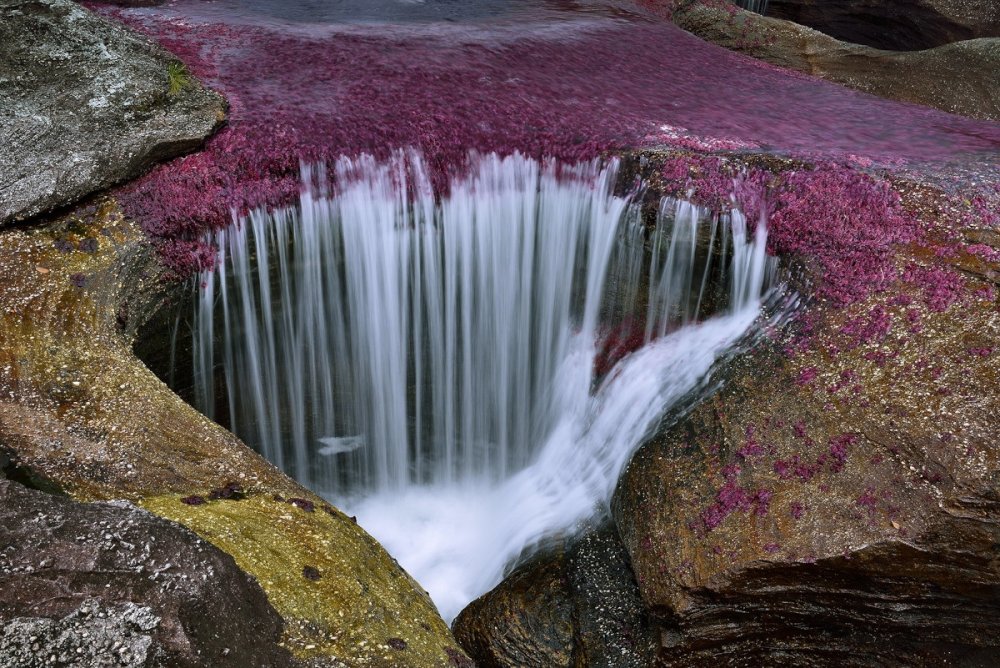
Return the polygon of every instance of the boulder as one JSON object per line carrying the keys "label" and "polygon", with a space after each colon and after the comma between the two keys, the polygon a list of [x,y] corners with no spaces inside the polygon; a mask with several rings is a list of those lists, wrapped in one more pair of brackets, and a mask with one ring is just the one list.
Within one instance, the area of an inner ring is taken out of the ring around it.
{"label": "boulder", "polygon": [[[616,647],[613,643],[594,643],[583,620],[616,592],[633,605],[607,606],[624,612],[601,616],[650,640],[655,658],[637,651],[633,665],[684,666],[800,665],[805,666],[992,666],[1000,663],[1000,641],[994,633],[1000,614],[1000,448],[995,437],[1000,411],[996,357],[1000,330],[997,296],[1000,256],[996,197],[955,197],[925,184],[896,179],[882,204],[872,188],[857,201],[791,213],[800,202],[848,195],[822,185],[830,175],[847,178],[841,168],[817,169],[756,157],[753,164],[770,172],[766,180],[814,175],[801,192],[771,195],[770,240],[782,254],[786,276],[807,306],[791,324],[765,330],[763,337],[716,368],[712,394],[688,397],[633,457],[615,489],[607,544],[584,538],[579,545],[607,545],[581,564],[572,547],[535,559],[461,613],[455,634],[475,659],[509,666],[559,647],[557,665],[608,665],[587,648]],[[697,197],[701,187],[719,182],[710,161],[694,161],[676,186]],[[883,241],[908,220],[919,221],[926,233]],[[838,263],[874,233],[880,250]],[[891,205],[868,219],[856,212],[861,205],[873,211]],[[789,234],[804,235],[815,243],[789,243]]]}
{"label": "boulder", "polygon": [[1000,37],[1000,5],[993,0],[896,0],[890,3],[883,0],[768,0],[766,15],[804,25],[846,42],[861,44],[880,49],[905,51],[927,49],[958,41],[986,37]]}
{"label": "boulder", "polygon": [[184,528],[125,502],[84,504],[24,487],[16,482],[0,479],[0,630],[0,652],[6,666],[133,666],[138,667],[293,666],[291,655],[280,644],[284,625],[257,582],[239,569],[231,557]]}
{"label": "boulder", "polygon": [[[771,336],[724,367],[722,389],[668,425],[636,454],[617,486],[613,513],[646,607],[662,637],[657,660],[664,666],[739,665],[881,666],[996,665],[1000,659],[1000,641],[994,632],[1000,615],[1000,448],[995,437],[1000,412],[995,343],[1000,335],[996,290],[1000,267],[1000,241],[988,206],[967,201],[970,211],[928,187],[899,183],[903,206],[933,221],[938,231],[923,242],[893,247],[894,280],[846,305],[816,296],[791,332]],[[785,265],[808,276],[798,287],[806,295],[827,277],[811,269],[803,256],[789,257]]]}
{"label": "boulder", "polygon": [[254,577],[285,624],[283,643],[297,658],[316,666],[447,666],[464,657],[426,593],[357,523],[294,482],[232,435],[188,406],[132,354],[135,332],[160,304],[186,286],[165,281],[155,252],[136,223],[124,218],[114,200],[99,198],[44,224],[0,231],[0,416],[0,448],[6,469],[19,480],[84,501],[122,499],[183,525],[234,558],[239,568]]}
{"label": "boulder", "polygon": [[225,105],[221,96],[200,86],[177,59],[138,35],[102,19],[71,0],[0,0],[0,227],[71,203],[86,195],[138,175],[155,162],[195,149],[225,118]]}
{"label": "boulder", "polygon": [[703,39],[778,66],[800,71],[878,96],[929,106],[949,112],[982,119],[1000,120],[1000,38],[971,39],[921,51],[886,51],[846,42],[792,22],[758,15],[751,12],[699,2],[681,4],[671,15],[677,25]]}
{"label": "boulder", "polygon": [[454,622],[455,637],[482,668],[540,667],[643,668],[649,665],[656,644],[629,565],[628,556],[613,526],[607,524],[587,531],[572,543],[547,550],[519,567],[498,586],[469,605]]}

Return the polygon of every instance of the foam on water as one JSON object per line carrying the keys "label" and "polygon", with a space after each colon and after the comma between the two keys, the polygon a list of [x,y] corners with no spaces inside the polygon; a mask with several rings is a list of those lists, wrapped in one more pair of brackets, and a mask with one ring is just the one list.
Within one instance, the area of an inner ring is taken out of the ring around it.
{"label": "foam on water", "polygon": [[[703,384],[710,366],[752,325],[768,275],[765,220],[750,228],[739,211],[716,217],[689,203],[664,199],[651,235],[628,198],[613,195],[617,163],[563,165],[520,157],[474,156],[468,175],[453,182],[447,198],[434,198],[421,156],[398,154],[390,161],[340,159],[330,179],[322,166],[303,166],[304,189],[299,208],[255,212],[215,235],[221,258],[215,271],[205,275],[196,317],[196,376],[201,410],[212,414],[216,361],[223,367],[232,429],[285,471],[353,513],[431,593],[446,618],[497,582],[513,559],[549,536],[567,531],[604,508],[625,463],[670,407]],[[619,326],[634,320],[643,335],[629,345]]]}
{"label": "foam on water", "polygon": [[500,484],[486,479],[438,486],[413,486],[402,492],[378,492],[360,500],[340,500],[346,509],[391,552],[430,594],[445,619],[451,620],[468,602],[497,585],[511,561],[547,537],[568,531],[604,509],[625,463],[673,403],[702,384],[712,364],[752,325],[758,310],[750,306],[737,313],[689,326],[647,345],[618,364],[610,377],[592,397],[586,391],[593,353],[582,340],[579,349],[565,361],[563,372],[569,382],[560,419],[542,446],[535,462]]}

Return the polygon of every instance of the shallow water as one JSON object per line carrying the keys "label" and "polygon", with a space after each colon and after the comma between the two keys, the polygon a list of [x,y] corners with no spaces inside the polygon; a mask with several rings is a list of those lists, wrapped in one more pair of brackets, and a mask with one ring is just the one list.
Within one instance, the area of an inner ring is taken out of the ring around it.
{"label": "shallow water", "polygon": [[[126,207],[158,235],[227,224],[230,210],[291,204],[298,195],[298,160],[327,161],[368,152],[382,158],[399,148],[417,148],[427,157],[436,189],[446,189],[452,173],[463,168],[469,150],[586,160],[611,151],[640,147],[752,151],[951,175],[997,173],[1000,124],[971,120],[931,109],[881,99],[755,61],[704,42],[666,22],[621,10],[621,5],[547,4],[529,11],[520,3],[505,5],[504,13],[487,9],[498,3],[478,3],[479,19],[379,22],[346,20],[295,22],[247,12],[229,15],[227,5],[183,0],[168,6],[142,9],[100,9],[146,31],[185,60],[194,73],[226,94],[231,104],[229,125],[180,173],[163,167],[129,188],[123,197]],[[281,4],[283,13],[304,4]]]}
{"label": "shallow water", "polygon": [[[688,148],[703,151],[757,151],[871,167],[983,178],[997,172],[1000,126],[877,98],[744,58],[702,41],[621,2],[363,2],[253,2],[180,0],[157,8],[104,11],[146,31],[185,60],[197,76],[226,93],[232,105],[229,125],[200,154],[158,169],[123,192],[124,205],[156,236],[208,232],[252,210],[297,205],[301,194],[300,161],[327,163],[368,153],[383,161],[400,149],[417,149],[424,156],[429,188],[442,198],[478,164],[468,153],[552,157],[571,163],[635,147]],[[701,384],[709,367],[749,326],[755,311],[750,307],[692,328],[673,332],[620,361],[603,385],[591,392],[595,353],[594,337],[566,337],[557,366],[565,402],[544,434],[530,443],[534,456],[511,476],[473,475],[441,478],[432,488],[420,477],[407,481],[408,460],[393,474],[406,484],[382,485],[360,495],[326,487],[322,491],[351,511],[430,592],[447,617],[498,580],[511,558],[553,532],[567,531],[602,507],[630,453],[673,401]],[[300,438],[328,458],[350,459],[365,442],[356,431],[331,430]],[[318,482],[308,463],[299,463],[299,479]]]}

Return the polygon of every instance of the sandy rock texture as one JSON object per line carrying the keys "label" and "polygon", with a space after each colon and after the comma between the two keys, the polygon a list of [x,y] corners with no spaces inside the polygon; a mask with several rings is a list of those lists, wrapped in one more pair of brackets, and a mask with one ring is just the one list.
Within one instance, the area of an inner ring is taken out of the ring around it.
{"label": "sandy rock texture", "polygon": [[0,622],[0,653],[6,666],[30,667],[39,665],[128,667],[293,666],[291,655],[280,644],[283,623],[257,582],[238,568],[232,558],[184,528],[124,502],[86,504],[30,489],[14,481],[0,479]]}

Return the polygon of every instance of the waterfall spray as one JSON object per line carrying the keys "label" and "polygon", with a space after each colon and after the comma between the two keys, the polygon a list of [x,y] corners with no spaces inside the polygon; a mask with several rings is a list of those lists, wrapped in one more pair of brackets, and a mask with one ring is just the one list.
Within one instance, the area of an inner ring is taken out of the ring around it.
{"label": "waterfall spray", "polygon": [[[687,202],[663,199],[654,230],[645,230],[637,206],[613,193],[617,163],[566,166],[515,156],[474,157],[467,176],[454,181],[447,196],[436,202],[419,156],[398,154],[389,162],[343,158],[333,166],[334,192],[326,191],[327,173],[322,166],[303,166],[304,189],[299,208],[250,213],[214,236],[221,253],[215,271],[204,275],[195,317],[195,376],[201,410],[211,414],[216,363],[224,370],[231,426],[236,433],[297,479],[353,510],[432,593],[446,617],[497,581],[507,561],[541,538],[586,518],[607,501],[624,463],[672,404],[699,386],[714,360],[751,326],[772,264],[764,255],[765,221],[750,229],[739,211],[717,216]],[[614,340],[615,325],[635,320],[644,335],[631,347]],[[607,368],[595,361],[613,348]]]}

